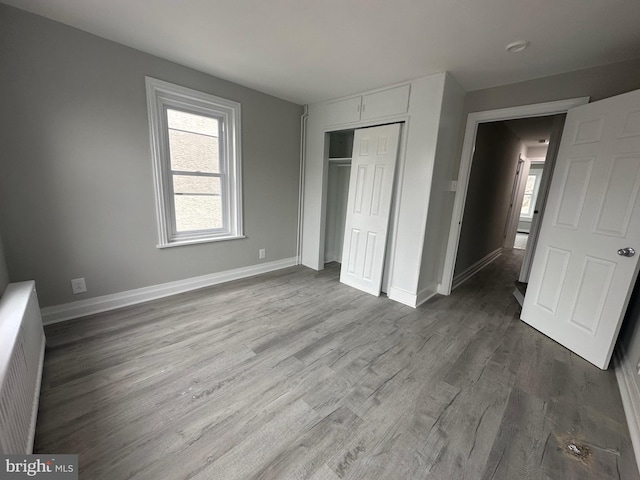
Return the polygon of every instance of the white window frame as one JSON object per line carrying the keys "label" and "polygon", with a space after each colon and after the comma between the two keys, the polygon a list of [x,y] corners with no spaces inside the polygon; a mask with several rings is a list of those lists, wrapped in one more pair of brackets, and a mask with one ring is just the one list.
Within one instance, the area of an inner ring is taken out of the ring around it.
{"label": "white window frame", "polygon": [[[531,220],[533,217],[533,213],[535,209],[535,202],[536,204],[542,173],[543,171],[539,169],[529,170],[528,176],[535,176],[534,188],[531,194],[531,201],[529,207],[528,212],[523,214],[521,211],[520,218]],[[524,193],[523,198],[528,194]]]}
{"label": "white window frame", "polygon": [[[157,247],[161,248],[243,238],[242,209],[241,154],[241,107],[240,103],[149,77],[145,77],[153,166],[158,234],[159,242]],[[221,186],[223,228],[181,232],[177,232],[173,196],[173,173],[171,169],[166,109],[173,109],[218,119],[220,126],[219,149],[220,174]]]}

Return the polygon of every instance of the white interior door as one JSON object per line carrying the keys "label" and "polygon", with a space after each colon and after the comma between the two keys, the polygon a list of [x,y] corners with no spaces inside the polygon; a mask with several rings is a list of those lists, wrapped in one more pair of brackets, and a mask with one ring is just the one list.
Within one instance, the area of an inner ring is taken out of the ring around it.
{"label": "white interior door", "polygon": [[341,282],[376,296],[380,294],[384,263],[395,170],[397,159],[400,130],[400,123],[382,126],[355,130],[349,188],[340,280]]}
{"label": "white interior door", "polygon": [[640,250],[640,204],[637,200],[640,183],[640,90],[571,109],[568,113],[558,155],[521,316],[522,320],[602,369],[607,368],[638,270],[638,254],[632,255],[629,249]]}

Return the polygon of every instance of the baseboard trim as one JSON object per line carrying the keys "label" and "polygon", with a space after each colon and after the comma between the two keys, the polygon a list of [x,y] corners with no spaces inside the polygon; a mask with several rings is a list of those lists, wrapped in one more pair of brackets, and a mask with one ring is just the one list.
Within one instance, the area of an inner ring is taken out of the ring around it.
{"label": "baseboard trim", "polygon": [[491,252],[481,259],[473,264],[454,278],[452,285],[452,290],[458,287],[471,278],[476,274],[495,260],[502,254],[503,248],[501,247]]}
{"label": "baseboard trim", "polygon": [[625,358],[625,352],[619,350],[614,353],[615,361],[615,372],[629,430],[636,461],[640,472],[640,392],[633,378],[633,374],[626,365]]}
{"label": "baseboard trim", "polygon": [[397,287],[389,287],[389,291],[387,293],[388,298],[413,308],[417,307],[416,306],[417,295],[404,290]]}
{"label": "baseboard trim", "polygon": [[324,263],[336,262],[341,263],[341,258],[334,254],[327,254],[329,255],[325,255]]}
{"label": "baseboard trim", "polygon": [[42,308],[41,313],[44,325],[52,324],[140,303],[214,285],[290,267],[297,264],[296,257],[295,257],[224,271],[146,287],[64,304]]}
{"label": "baseboard trim", "polygon": [[421,305],[426,302],[437,294],[437,285],[430,285],[419,291],[416,297],[416,302],[415,306],[417,307]]}
{"label": "baseboard trim", "polygon": [[515,288],[513,292],[513,294],[516,299],[522,308],[524,301],[524,296],[520,291],[518,288]]}

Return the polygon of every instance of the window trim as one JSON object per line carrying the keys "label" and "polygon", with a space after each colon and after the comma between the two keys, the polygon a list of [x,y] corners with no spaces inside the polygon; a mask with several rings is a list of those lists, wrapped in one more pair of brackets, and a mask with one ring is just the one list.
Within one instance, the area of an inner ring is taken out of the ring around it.
{"label": "window trim", "polygon": [[535,209],[535,204],[537,200],[537,197],[539,190],[542,173],[542,169],[535,169],[534,172],[529,171],[528,176],[534,176],[535,178],[534,186],[533,190],[531,194],[527,194],[525,188],[525,192],[523,195],[523,200],[526,195],[531,195],[531,201],[529,206],[528,213],[522,215],[522,211],[519,217],[524,219],[529,220],[533,219],[533,213]]}
{"label": "window trim", "polygon": [[[241,162],[241,105],[237,102],[187,88],[147,76],[145,78],[153,168],[158,238],[158,248],[162,248],[243,238]],[[173,109],[219,119],[221,123],[220,156],[221,189],[221,198],[223,205],[223,228],[179,233],[175,230],[175,208],[172,196],[173,187],[171,183],[173,175],[170,165],[167,118],[166,109]]]}

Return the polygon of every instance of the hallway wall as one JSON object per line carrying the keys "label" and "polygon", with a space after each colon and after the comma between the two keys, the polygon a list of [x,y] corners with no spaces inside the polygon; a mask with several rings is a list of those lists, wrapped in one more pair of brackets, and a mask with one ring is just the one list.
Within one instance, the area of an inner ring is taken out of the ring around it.
{"label": "hallway wall", "polygon": [[454,278],[492,252],[502,247],[504,239],[505,227],[509,211],[509,206],[519,155],[525,153],[525,146],[501,121],[479,124],[466,201],[454,274]]}

